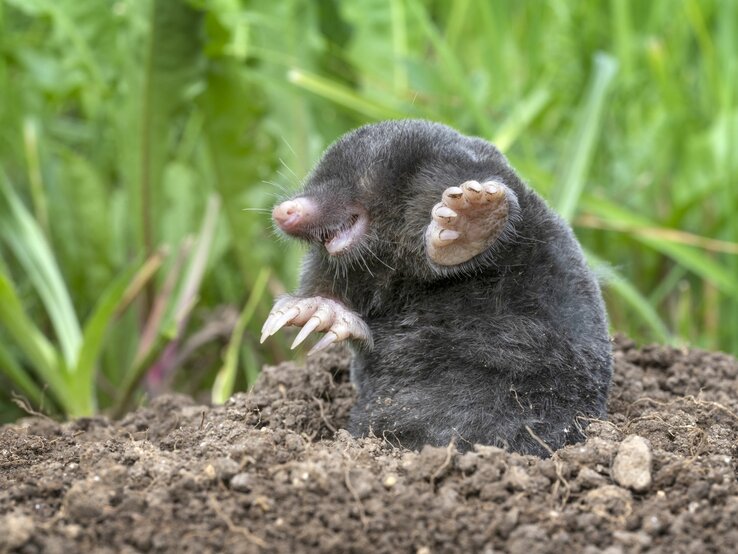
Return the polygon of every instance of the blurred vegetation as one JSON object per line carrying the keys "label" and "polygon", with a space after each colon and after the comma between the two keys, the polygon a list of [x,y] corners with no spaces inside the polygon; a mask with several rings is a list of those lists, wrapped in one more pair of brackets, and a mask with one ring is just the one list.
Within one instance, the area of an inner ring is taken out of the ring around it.
{"label": "blurred vegetation", "polygon": [[293,357],[281,335],[258,347],[258,331],[274,295],[295,286],[300,250],[274,238],[266,207],[297,186],[331,140],[360,124],[387,118],[422,116],[495,141],[527,181],[571,221],[593,262],[608,280],[607,297],[613,328],[643,341],[675,342],[738,353],[738,59],[738,10],[733,0],[566,2],[375,0],[116,0],[0,0],[0,419],[9,420],[29,410],[69,416],[122,412],[149,394],[172,388],[221,400],[252,383],[261,365]]}

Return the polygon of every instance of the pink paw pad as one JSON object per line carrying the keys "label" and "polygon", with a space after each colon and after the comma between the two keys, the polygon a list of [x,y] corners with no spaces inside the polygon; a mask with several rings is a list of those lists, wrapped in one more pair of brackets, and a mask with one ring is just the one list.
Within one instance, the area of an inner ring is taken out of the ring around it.
{"label": "pink paw pad", "polygon": [[442,201],[435,205],[431,213],[431,222],[427,228],[425,237],[428,256],[437,264],[447,266],[456,265],[467,261],[490,247],[500,236],[508,220],[509,206],[507,199],[508,188],[498,181],[489,181],[482,183],[475,181],[466,181],[461,186],[447,187],[442,196]]}

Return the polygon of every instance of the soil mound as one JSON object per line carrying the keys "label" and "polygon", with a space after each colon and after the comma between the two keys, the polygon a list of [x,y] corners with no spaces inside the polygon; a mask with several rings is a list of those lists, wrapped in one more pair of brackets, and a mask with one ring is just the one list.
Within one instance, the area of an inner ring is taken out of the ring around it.
{"label": "soil mound", "polygon": [[344,351],[336,350],[308,362],[304,368],[288,364],[266,369],[255,389],[217,408],[195,405],[188,397],[166,396],[114,423],[101,417],[60,424],[35,417],[0,428],[0,552],[415,552],[505,552],[531,554],[542,552],[733,552],[738,542],[738,362],[725,354],[651,346],[639,349],[622,338],[614,343],[615,369],[609,421],[590,423],[587,442],[560,450],[547,460],[511,454],[497,448],[481,447],[462,455],[449,448],[426,448],[418,453],[394,448],[379,438],[353,439],[343,429],[353,397]]}

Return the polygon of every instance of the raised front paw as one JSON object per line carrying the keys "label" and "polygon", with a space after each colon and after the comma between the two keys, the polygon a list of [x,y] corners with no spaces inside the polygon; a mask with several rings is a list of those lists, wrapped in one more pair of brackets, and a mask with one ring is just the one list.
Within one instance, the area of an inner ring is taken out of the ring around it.
{"label": "raised front paw", "polygon": [[508,195],[513,193],[502,183],[495,181],[480,183],[476,181],[466,181],[459,187],[448,187],[442,195],[442,201],[435,205],[431,213],[432,220],[427,229],[425,238],[428,256],[437,264],[447,266],[456,265],[467,261],[481,253],[494,243],[503,232],[509,216],[509,208]]}
{"label": "raised front paw", "polygon": [[285,325],[303,326],[290,348],[294,348],[302,342],[312,331],[325,331],[326,335],[316,343],[308,353],[309,355],[325,348],[334,342],[352,338],[371,344],[371,335],[368,327],[358,314],[350,310],[337,301],[318,296],[306,298],[288,296],[278,299],[262,328],[261,343]]}

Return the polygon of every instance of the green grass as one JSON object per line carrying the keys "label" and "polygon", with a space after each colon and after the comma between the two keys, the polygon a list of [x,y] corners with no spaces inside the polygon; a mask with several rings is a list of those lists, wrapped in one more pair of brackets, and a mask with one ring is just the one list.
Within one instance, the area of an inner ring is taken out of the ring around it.
{"label": "green grass", "polygon": [[354,126],[388,117],[425,117],[496,142],[522,174],[572,225],[607,284],[606,294],[613,328],[644,342],[655,340],[738,352],[738,61],[738,8],[733,0],[569,2],[366,0],[360,2],[236,0],[0,0],[0,185],[0,420],[19,416],[16,394],[46,412],[78,416],[100,411],[120,414],[148,393],[174,388],[222,402],[233,391],[249,387],[262,364],[293,357],[281,335],[259,347],[258,330],[275,294],[295,287],[300,249],[275,239],[266,210],[284,192],[295,189],[329,143]]}

